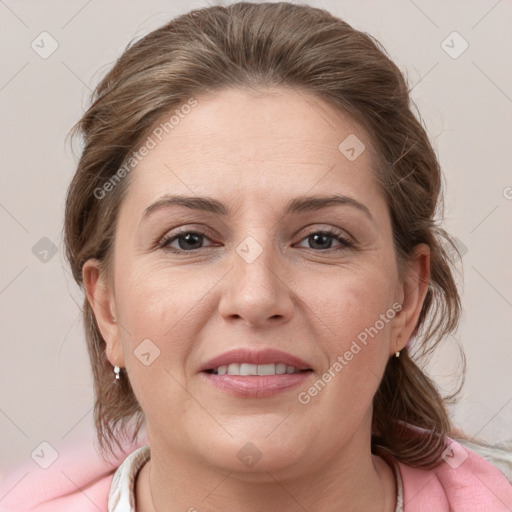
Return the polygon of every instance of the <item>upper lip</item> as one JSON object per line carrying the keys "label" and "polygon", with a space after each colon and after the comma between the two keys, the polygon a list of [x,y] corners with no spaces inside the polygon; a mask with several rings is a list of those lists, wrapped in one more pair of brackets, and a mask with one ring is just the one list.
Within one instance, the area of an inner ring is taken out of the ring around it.
{"label": "upper lip", "polygon": [[258,365],[269,364],[276,364],[280,363],[295,367],[300,370],[304,370],[311,369],[311,366],[298,357],[279,350],[270,348],[256,351],[252,349],[241,348],[231,350],[213,358],[208,361],[201,366],[200,371],[212,370],[224,365],[228,365],[234,363],[245,363]]}

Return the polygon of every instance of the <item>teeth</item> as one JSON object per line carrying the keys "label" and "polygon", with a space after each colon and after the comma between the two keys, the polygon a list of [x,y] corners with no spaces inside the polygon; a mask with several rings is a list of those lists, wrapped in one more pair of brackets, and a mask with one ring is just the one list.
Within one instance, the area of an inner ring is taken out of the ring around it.
{"label": "teeth", "polygon": [[275,375],[276,373],[276,368],[275,364],[266,364],[264,365],[258,365],[257,370],[257,374],[260,375]]}
{"label": "teeth", "polygon": [[276,369],[276,374],[285,374],[286,372],[286,368],[287,368],[285,364],[282,364],[280,363],[275,365]]}
{"label": "teeth", "polygon": [[258,375],[258,366],[253,364],[246,364],[242,363],[244,364],[240,364],[240,368],[239,375]]}
{"label": "teeth", "polygon": [[227,366],[227,371],[226,373],[230,375],[240,375],[240,364],[236,363],[233,363]]}
{"label": "teeth", "polygon": [[252,376],[292,374],[301,372],[295,367],[286,365],[281,363],[275,364],[265,364],[259,365],[244,363],[233,363],[229,365],[224,365],[214,369],[214,373],[221,375],[231,375]]}

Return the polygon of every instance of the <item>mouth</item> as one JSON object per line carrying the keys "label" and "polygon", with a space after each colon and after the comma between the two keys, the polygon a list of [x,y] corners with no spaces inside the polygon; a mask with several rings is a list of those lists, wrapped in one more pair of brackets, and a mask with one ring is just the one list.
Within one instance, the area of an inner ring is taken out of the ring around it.
{"label": "mouth", "polygon": [[232,364],[219,366],[205,371],[215,375],[226,375],[249,376],[257,376],[278,375],[293,374],[313,371],[310,369],[300,369],[294,366],[283,363],[279,363],[259,364],[259,365],[248,363],[230,363]]}
{"label": "mouth", "polygon": [[207,382],[218,390],[228,394],[243,397],[267,397],[288,391],[304,383],[315,371],[303,360],[295,356],[273,349],[257,351],[245,349],[236,349],[215,358],[211,360],[202,367],[200,373]]}

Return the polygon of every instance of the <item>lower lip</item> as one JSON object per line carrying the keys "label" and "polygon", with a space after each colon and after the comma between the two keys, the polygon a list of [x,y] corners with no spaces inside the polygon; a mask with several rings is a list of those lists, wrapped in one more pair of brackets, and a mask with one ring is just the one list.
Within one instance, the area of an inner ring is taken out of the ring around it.
{"label": "lower lip", "polygon": [[313,372],[308,371],[292,374],[257,376],[219,375],[201,371],[201,375],[208,380],[209,383],[221,390],[237,396],[252,397],[269,397],[286,391],[305,383],[306,380],[310,378]]}

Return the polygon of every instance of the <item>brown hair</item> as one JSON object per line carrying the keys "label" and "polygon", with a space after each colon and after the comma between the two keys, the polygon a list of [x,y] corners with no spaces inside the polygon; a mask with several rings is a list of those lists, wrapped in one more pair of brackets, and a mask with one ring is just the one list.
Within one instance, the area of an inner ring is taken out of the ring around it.
{"label": "brown hair", "polygon": [[[398,265],[401,269],[415,245],[424,242],[431,249],[431,280],[414,335],[416,340],[414,359],[405,348],[399,358],[390,357],[380,386],[373,400],[372,451],[384,455],[392,455],[411,466],[434,466],[442,461],[440,456],[452,428],[443,399],[427,375],[417,364],[419,358],[428,355],[439,342],[456,328],[460,313],[460,299],[453,276],[451,255],[456,246],[435,219],[442,207],[442,178],[440,166],[425,130],[412,111],[412,103],[404,76],[375,39],[321,9],[283,2],[254,4],[242,2],[228,6],[215,6],[183,14],[129,46],[93,92],[92,104],[70,133],[82,135],[84,145],[76,173],[68,190],[65,215],[65,240],[67,255],[76,282],[83,287],[82,267],[89,258],[98,258],[108,276],[118,210],[129,181],[129,174],[101,199],[95,193],[124,166],[134,150],[164,115],[194,97],[229,87],[264,87],[287,86],[311,93],[348,115],[369,133],[378,156],[376,175],[386,199],[391,217]],[[106,344],[100,333],[91,307],[85,297],[83,313],[88,349],[93,370],[95,397],[94,413],[98,439],[103,452],[112,451],[113,442],[122,449],[119,437],[126,435],[126,427],[132,419],[136,420],[132,440],[136,437],[144,421],[144,416],[125,373],[115,385],[112,368],[105,354]],[[415,433],[405,428],[405,422],[427,430]]]}

